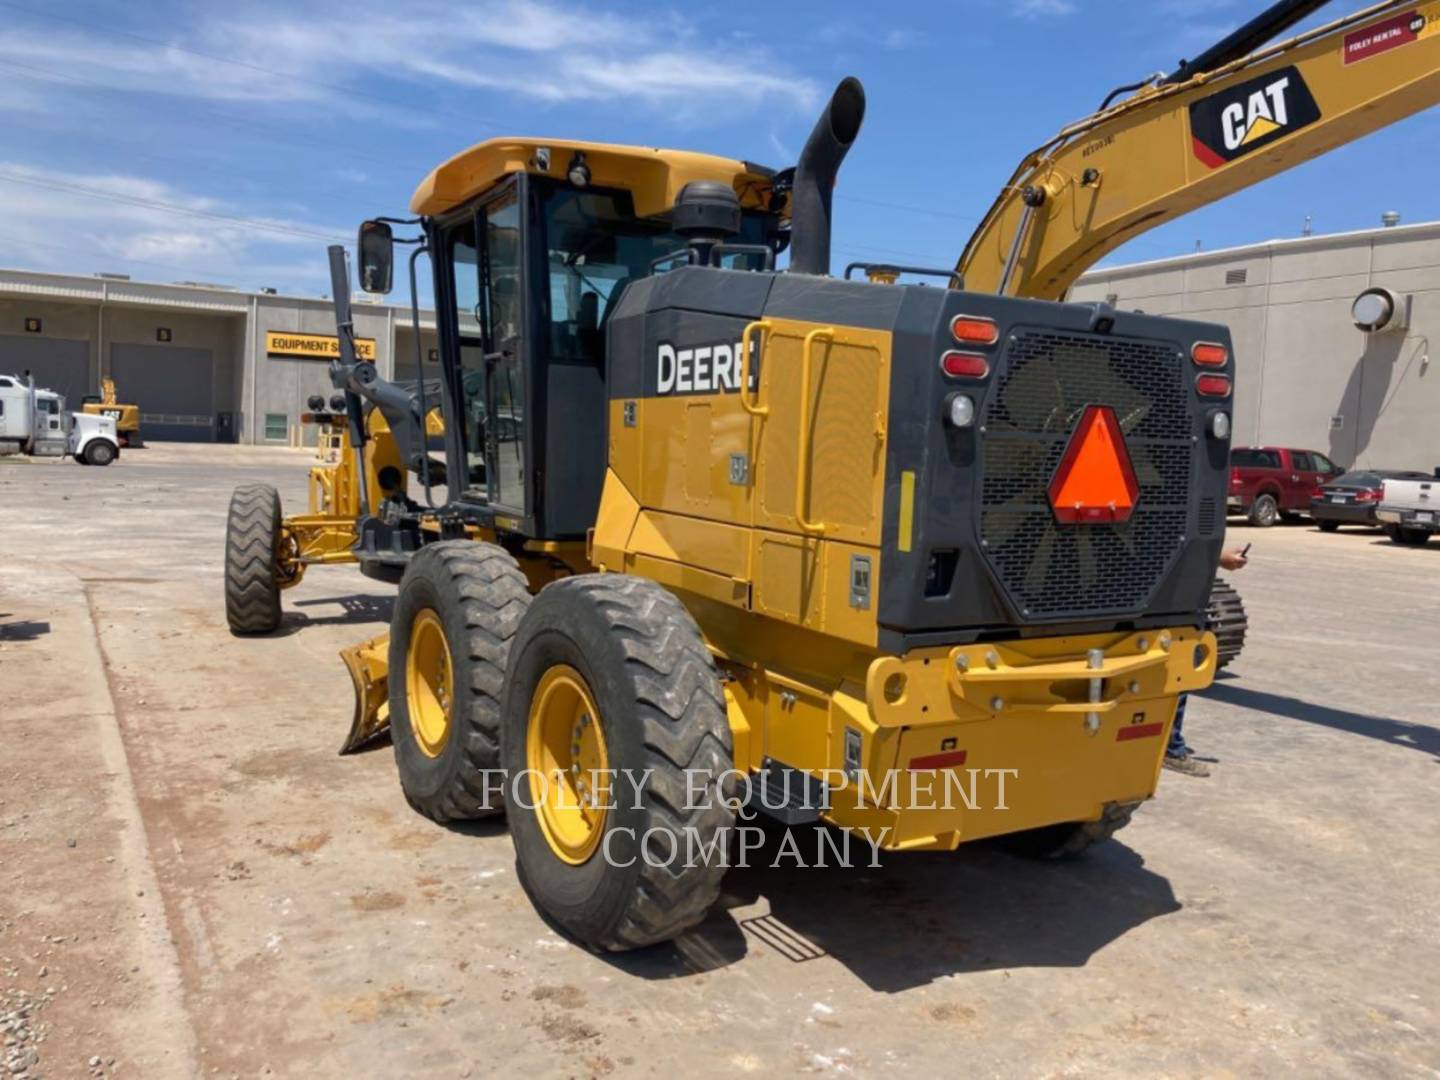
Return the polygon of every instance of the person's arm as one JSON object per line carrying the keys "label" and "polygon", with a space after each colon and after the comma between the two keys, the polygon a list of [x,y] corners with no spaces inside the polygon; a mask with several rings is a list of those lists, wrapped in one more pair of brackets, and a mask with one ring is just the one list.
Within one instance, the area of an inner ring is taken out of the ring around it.
{"label": "person's arm", "polygon": [[1234,548],[1223,552],[1220,558],[1220,567],[1226,570],[1235,571],[1242,569],[1249,563],[1247,554],[1249,545],[1244,548]]}

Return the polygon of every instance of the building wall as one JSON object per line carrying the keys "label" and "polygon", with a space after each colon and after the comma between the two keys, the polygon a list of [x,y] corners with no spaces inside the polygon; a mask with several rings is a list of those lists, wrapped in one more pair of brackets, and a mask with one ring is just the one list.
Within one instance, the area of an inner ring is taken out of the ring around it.
{"label": "building wall", "polygon": [[[169,285],[104,278],[0,269],[0,337],[51,338],[83,343],[89,354],[85,392],[97,393],[101,376],[111,373],[111,355],[116,344],[176,350],[174,357],[210,356],[211,416],[227,415],[234,424],[234,437],[242,442],[313,443],[316,431],[299,420],[311,395],[332,396],[327,360],[268,356],[265,343],[267,331],[335,335],[333,307],[326,299],[243,293],[214,287]],[[398,378],[413,377],[414,346],[408,304],[398,310],[389,305],[360,302],[354,305],[356,336],[375,339],[377,367],[383,377],[397,378],[395,356],[403,356]],[[422,312],[422,347],[427,355],[436,345],[433,315]],[[23,331],[26,317],[42,318],[42,334],[30,335]],[[170,330],[170,342],[157,342],[158,328]],[[119,397],[126,400],[127,388],[118,384]],[[213,427],[203,437],[213,437]]]}
{"label": "building wall", "polygon": [[[1231,330],[1236,357],[1235,437],[1237,444],[1285,444],[1322,450],[1342,465],[1430,469],[1440,463],[1440,377],[1430,361],[1431,339],[1440,341],[1440,223],[1264,244],[1155,263],[1093,271],[1076,284],[1070,298],[1079,301],[1113,300],[1118,307],[1220,322]],[[1350,306],[1361,290],[1378,285],[1413,298],[1409,331],[1367,335],[1353,325]]]}

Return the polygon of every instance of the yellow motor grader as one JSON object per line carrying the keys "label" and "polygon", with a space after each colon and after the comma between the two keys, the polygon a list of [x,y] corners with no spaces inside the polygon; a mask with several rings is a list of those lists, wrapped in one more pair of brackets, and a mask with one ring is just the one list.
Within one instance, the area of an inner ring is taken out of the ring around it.
{"label": "yellow motor grader", "polygon": [[[1028,160],[940,289],[901,284],[886,266],[865,281],[830,278],[831,187],[865,113],[859,82],[841,82],[792,171],[695,153],[546,139],[491,139],[439,165],[416,189],[410,219],[376,219],[361,226],[357,270],[368,293],[390,291],[396,239],[429,255],[435,284],[447,495],[420,507],[389,500],[376,471],[356,470],[357,558],[378,576],[391,571],[373,553],[396,553],[403,568],[389,632],[344,652],[358,695],[347,750],[389,728],[403,791],[417,810],[441,822],[507,812],[522,882],[540,909],[590,947],[621,950],[671,938],[700,920],[717,895],[736,818],[756,810],[787,822],[823,821],[889,850],[941,850],[999,835],[1040,856],[1070,855],[1110,836],[1155,789],[1178,695],[1210,684],[1217,659],[1205,612],[1222,543],[1235,363],[1223,326],[1030,297],[1059,297],[1091,260],[1145,228],[1433,102],[1440,91],[1437,35],[1345,64],[1346,43],[1408,10],[1390,3],[1265,51],[1255,48],[1310,4],[1283,3],[1189,66],[1066,131]],[[365,407],[380,412],[409,464],[427,409],[354,355],[346,252],[333,247],[329,259],[342,355],[331,366],[355,451],[370,452]]]}

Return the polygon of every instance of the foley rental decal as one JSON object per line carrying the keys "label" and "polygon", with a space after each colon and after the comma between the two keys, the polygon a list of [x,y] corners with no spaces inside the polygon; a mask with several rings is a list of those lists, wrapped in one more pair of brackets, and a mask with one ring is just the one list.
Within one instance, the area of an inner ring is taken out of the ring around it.
{"label": "foley rental decal", "polygon": [[1343,44],[1343,62],[1347,65],[1374,57],[1411,43],[1436,32],[1440,22],[1440,10],[1433,6],[1426,11],[1412,9],[1346,35]]}
{"label": "foley rental decal", "polygon": [[1196,101],[1190,105],[1190,119],[1194,153],[1209,168],[1217,168],[1271,143],[1320,119],[1320,110],[1297,68],[1288,66]]}
{"label": "foley rental decal", "polygon": [[[338,337],[325,335],[267,331],[265,342],[267,355],[273,357],[310,359],[327,361],[339,356]],[[374,362],[376,358],[376,340],[368,338],[354,339],[357,360]]]}

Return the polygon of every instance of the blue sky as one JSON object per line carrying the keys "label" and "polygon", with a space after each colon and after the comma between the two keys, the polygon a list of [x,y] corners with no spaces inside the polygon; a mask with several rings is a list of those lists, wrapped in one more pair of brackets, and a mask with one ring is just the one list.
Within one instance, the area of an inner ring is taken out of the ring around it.
{"label": "blue sky", "polygon": [[[950,267],[981,214],[1024,153],[1097,105],[1111,87],[1174,66],[1261,9],[1268,0],[981,0],[741,5],[548,0],[284,2],[72,2],[0,0],[0,265],[85,272],[116,271],[154,280],[200,280],[319,294],[327,288],[323,247],[332,237],[348,240],[363,216],[405,212],[413,186],[432,165],[469,144],[497,134],[531,134],[672,146],[728,154],[777,166],[791,164],[831,86],[846,73],[865,81],[869,104],[866,125],[837,188],[835,261],[890,259]],[[1412,221],[1440,218],[1440,192],[1427,181],[1440,115],[1431,111],[1131,242],[1109,261],[1128,262],[1300,233],[1307,213],[1319,233],[1371,226],[1390,208]],[[1323,12],[1330,19],[1359,5],[1339,0]]]}

